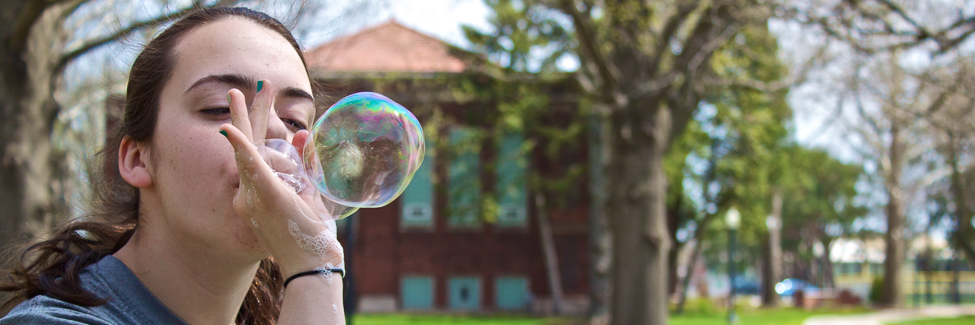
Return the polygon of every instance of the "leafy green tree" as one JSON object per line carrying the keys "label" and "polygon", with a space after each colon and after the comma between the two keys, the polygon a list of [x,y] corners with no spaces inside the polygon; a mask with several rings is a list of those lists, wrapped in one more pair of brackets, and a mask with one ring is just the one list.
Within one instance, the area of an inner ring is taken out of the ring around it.
{"label": "leafy green tree", "polygon": [[832,265],[829,256],[830,247],[834,240],[841,236],[855,235],[854,222],[866,215],[868,209],[858,202],[856,185],[864,173],[862,166],[840,162],[821,149],[809,149],[798,147],[792,147],[787,150],[784,171],[789,174],[783,175],[783,233],[789,233],[792,240],[786,240],[786,246],[801,256],[812,256],[812,247],[818,242],[825,250],[820,258],[822,267],[820,280],[828,287],[832,286]]}
{"label": "leafy green tree", "polygon": [[[776,184],[777,157],[788,136],[787,123],[792,111],[785,102],[785,91],[767,92],[752,88],[729,85],[710,90],[700,110],[685,132],[671,148],[666,163],[671,188],[668,194],[668,211],[678,208],[672,204],[678,196],[700,196],[697,212],[677,226],[693,225],[694,238],[698,243],[688,269],[693,268],[701,245],[714,242],[713,233],[708,227],[716,217],[735,206],[744,216],[742,232],[743,247],[762,248],[766,234],[762,226],[771,206],[773,190]],[[716,53],[712,64],[719,77],[729,78],[733,75],[772,83],[784,77],[786,70],[776,57],[777,49],[776,41],[764,27],[747,27],[738,34],[735,46],[726,46]],[[681,190],[685,180],[696,184],[696,194]],[[692,161],[701,166],[682,167],[685,161]],[[673,233],[676,249],[684,244]],[[724,248],[723,244],[713,245]],[[687,150],[687,146],[697,147]]]}
{"label": "leafy green tree", "polygon": [[[680,2],[652,5],[637,1],[605,2],[575,1],[487,1],[495,10],[494,31],[480,32],[468,29],[468,38],[512,71],[549,71],[563,52],[570,50],[579,57],[582,67],[574,74],[592,102],[591,109],[598,121],[589,124],[607,131],[595,150],[608,149],[605,213],[613,233],[611,321],[618,324],[666,322],[666,302],[672,277],[663,276],[673,269],[674,237],[677,230],[694,219],[688,202],[679,188],[679,172],[689,148],[671,147],[688,126],[699,107],[711,96],[721,105],[733,106],[722,101],[739,101],[730,120],[740,120],[739,126],[781,122],[782,113],[744,113],[754,101],[771,101],[756,89],[739,86],[750,81],[767,82],[781,76],[784,70],[763,71],[754,67],[774,56],[774,40],[767,36],[761,7],[748,1]],[[736,48],[748,48],[753,37],[767,43],[758,57],[746,49],[735,54]],[[744,131],[741,142],[767,140],[755,138],[766,131]],[[541,49],[538,69],[532,67],[532,55]],[[764,176],[747,174],[755,179],[741,184],[761,184]],[[728,52],[722,63],[714,58],[717,51]],[[571,22],[571,34],[560,31],[565,21]],[[748,148],[764,144],[745,144],[741,155],[749,156]],[[666,191],[668,180],[678,191]],[[728,98],[718,98],[725,93],[734,93]],[[773,101],[782,102],[780,93]],[[727,188],[741,187],[736,182]],[[736,175],[739,182],[745,175]]]}

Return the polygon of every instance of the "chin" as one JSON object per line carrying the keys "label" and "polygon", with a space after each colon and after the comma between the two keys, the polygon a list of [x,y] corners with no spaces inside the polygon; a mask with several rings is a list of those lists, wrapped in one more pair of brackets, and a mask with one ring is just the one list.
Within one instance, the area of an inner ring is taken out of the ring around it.
{"label": "chin", "polygon": [[[238,247],[242,247],[245,251],[246,255],[261,259],[265,258],[269,256],[268,250],[263,242],[254,232],[252,228],[241,221],[241,222],[236,225],[235,237]],[[238,220],[243,220],[240,217],[235,215]]]}

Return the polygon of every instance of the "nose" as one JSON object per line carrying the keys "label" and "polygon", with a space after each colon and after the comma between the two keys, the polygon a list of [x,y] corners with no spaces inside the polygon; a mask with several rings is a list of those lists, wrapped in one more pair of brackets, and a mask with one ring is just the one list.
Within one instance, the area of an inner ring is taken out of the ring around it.
{"label": "nose", "polygon": [[292,141],[293,133],[289,130],[285,124],[280,118],[273,107],[269,115],[268,126],[266,135],[265,139],[282,139],[287,141],[290,143]]}

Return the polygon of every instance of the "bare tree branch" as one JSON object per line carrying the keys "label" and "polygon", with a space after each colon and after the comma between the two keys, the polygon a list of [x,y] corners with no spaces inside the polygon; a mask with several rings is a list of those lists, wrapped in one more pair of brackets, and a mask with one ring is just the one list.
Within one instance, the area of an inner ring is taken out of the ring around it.
{"label": "bare tree branch", "polygon": [[596,36],[589,20],[577,10],[575,1],[567,0],[562,0],[562,9],[572,17],[579,42],[583,46],[583,51],[596,68],[601,80],[602,84],[599,88],[603,90],[602,98],[618,103],[620,96],[615,96],[612,92],[613,89],[617,89],[620,73],[613,63],[604,54],[598,47]]}
{"label": "bare tree branch", "polygon": [[[788,17],[797,18],[805,24],[818,26],[831,37],[844,41],[861,53],[871,54],[915,47],[927,42],[932,42],[939,48],[932,54],[939,55],[947,53],[975,34],[975,16],[966,17],[959,10],[959,15],[951,24],[941,28],[933,28],[914,17],[903,6],[892,0],[846,0],[836,4],[824,15],[818,15],[795,8],[778,7]],[[872,45],[867,37],[889,39]]]}
{"label": "bare tree branch", "polygon": [[[21,9],[14,21],[9,43],[11,48],[18,53],[24,51],[26,48],[28,38],[31,29],[34,24],[40,17],[47,8],[51,6],[67,0],[50,1],[38,0],[27,2]],[[78,6],[79,5],[89,0],[69,0],[76,1]]]}
{"label": "bare tree branch", "polygon": [[[53,75],[60,75],[61,73],[71,61],[90,51],[114,41],[127,36],[138,30],[145,28],[159,25],[186,15],[194,11],[199,10],[198,4],[195,2],[189,6],[166,15],[142,21],[135,22],[111,34],[91,40],[81,45],[77,48],[69,51],[62,56],[53,71]],[[241,0],[222,0],[204,7],[209,8],[229,6],[241,2]]]}
{"label": "bare tree branch", "polygon": [[658,38],[657,46],[652,53],[656,53],[649,64],[650,72],[651,76],[656,74],[655,72],[659,67],[662,58],[669,54],[665,47],[670,45],[673,38],[682,25],[686,22],[688,16],[702,6],[711,4],[708,2],[685,2],[678,6],[677,13],[671,16],[662,32]]}

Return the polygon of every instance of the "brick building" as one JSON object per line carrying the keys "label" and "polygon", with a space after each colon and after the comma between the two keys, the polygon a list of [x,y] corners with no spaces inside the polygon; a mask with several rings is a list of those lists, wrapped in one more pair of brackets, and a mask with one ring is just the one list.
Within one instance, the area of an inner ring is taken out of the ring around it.
{"label": "brick building", "polygon": [[[551,309],[551,292],[534,196],[527,187],[528,165],[541,172],[563,168],[556,160],[543,159],[539,149],[521,150],[523,138],[517,134],[504,134],[494,141],[469,140],[488,126],[481,124],[497,111],[497,97],[473,95],[447,86],[467,83],[488,88],[499,81],[488,72],[492,65],[479,56],[391,21],[336,40],[307,51],[307,58],[311,73],[331,101],[358,91],[374,91],[382,93],[414,111],[423,125],[426,134],[444,139],[438,142],[428,140],[427,157],[405,193],[391,205],[376,209],[365,209],[342,221],[340,237],[346,247],[358,309],[365,312],[420,311],[546,312]],[[588,206],[587,185],[578,183],[576,195],[562,200],[570,203],[549,208],[551,239],[557,258],[566,311],[585,312],[588,288]],[[481,198],[485,191],[494,192],[496,199],[494,218],[483,218]],[[572,91],[571,84],[556,80],[551,86],[553,98]],[[435,131],[428,122],[445,118],[453,122],[437,124]],[[570,100],[553,100],[551,105],[577,105]],[[576,152],[566,159],[584,159],[586,152]]]}

